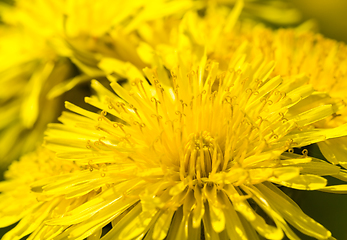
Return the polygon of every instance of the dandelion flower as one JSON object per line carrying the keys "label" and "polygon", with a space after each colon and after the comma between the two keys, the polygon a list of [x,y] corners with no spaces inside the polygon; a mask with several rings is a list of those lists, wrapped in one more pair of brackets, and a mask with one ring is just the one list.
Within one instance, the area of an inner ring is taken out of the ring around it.
{"label": "dandelion flower", "polygon": [[[289,148],[302,146],[346,134],[346,125],[333,129],[307,129],[303,127],[330,116],[334,111],[334,106],[328,103],[302,112],[296,112],[296,106],[315,92],[302,76],[285,83],[280,77],[269,78],[274,66],[274,62],[245,62],[242,54],[234,58],[227,71],[219,71],[217,62],[207,60],[206,55],[177,54],[177,67],[167,70],[162,65],[154,69],[144,69],[144,75],[133,66],[125,65],[131,89],[122,88],[116,81],[112,81],[111,86],[115,93],[95,81],[91,83],[97,94],[90,98],[86,98],[86,102],[100,109],[100,114],[90,112],[70,103],[65,104],[71,112],[65,112],[59,120],[64,124],[50,124],[46,139],[46,147],[55,152],[58,158],[71,161],[88,169],[58,177],[49,178],[34,184],[33,191],[46,197],[63,196],[67,199],[78,198],[92,191],[101,192],[67,213],[45,221],[46,226],[60,228],[54,239],[83,239],[96,233],[99,239],[101,229],[111,222],[113,228],[100,239],[261,239],[282,239],[285,235],[292,239],[299,239],[288,224],[307,235],[321,239],[328,239],[332,233],[303,213],[293,201],[278,189],[278,185],[304,190],[324,189],[327,183],[324,175],[336,176],[342,173],[339,168],[325,162],[307,157],[307,153],[302,157],[286,152]],[[101,66],[111,68],[114,63],[117,69],[120,63],[113,59],[103,59]]]}

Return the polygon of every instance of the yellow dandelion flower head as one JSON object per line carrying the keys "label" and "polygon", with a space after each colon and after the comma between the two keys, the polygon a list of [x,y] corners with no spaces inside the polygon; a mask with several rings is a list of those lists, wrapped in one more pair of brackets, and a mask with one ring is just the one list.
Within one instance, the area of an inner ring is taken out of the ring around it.
{"label": "yellow dandelion flower head", "polygon": [[[82,109],[70,103],[65,104],[72,112],[65,112],[59,120],[64,124],[51,124],[47,131],[46,146],[57,154],[58,158],[71,161],[90,168],[61,179],[47,180],[38,191],[45,196],[55,196],[64,195],[68,198],[83,196],[90,191],[104,187],[100,194],[63,216],[46,221],[47,225],[61,226],[57,239],[70,238],[83,239],[94,234],[100,238],[102,228],[112,221],[112,229],[101,239],[199,239],[203,235],[205,239],[258,239],[259,235],[269,239],[281,239],[285,234],[292,239],[298,239],[287,223],[308,235],[319,238],[328,238],[332,233],[304,214],[297,205],[276,187],[273,183],[304,190],[325,189],[327,181],[320,175],[337,175],[340,171],[338,167],[307,157],[299,157],[285,151],[293,147],[298,147],[345,134],[345,126],[331,130],[305,129],[307,125],[333,114],[334,107],[329,103],[299,113],[290,109],[313,93],[312,87],[307,85],[304,77],[299,77],[290,82],[283,82],[280,77],[269,78],[274,66],[274,62],[245,62],[241,54],[231,62],[227,71],[219,71],[217,62],[207,60],[206,54],[190,57],[177,53],[177,66],[169,70],[160,64],[154,69],[143,69],[144,74],[129,64],[123,64],[125,73],[130,83],[129,89],[124,88],[114,80],[115,73],[109,75],[114,93],[96,81],[91,82],[97,94],[84,100],[102,111],[98,114]],[[114,59],[104,59],[100,66],[108,68],[122,65]],[[270,224],[255,210],[256,206],[271,219]]]}

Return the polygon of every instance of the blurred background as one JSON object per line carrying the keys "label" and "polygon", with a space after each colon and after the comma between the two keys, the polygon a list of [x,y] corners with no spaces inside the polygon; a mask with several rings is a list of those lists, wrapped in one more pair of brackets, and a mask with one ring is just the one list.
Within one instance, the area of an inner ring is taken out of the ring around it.
{"label": "blurred background", "polygon": [[335,39],[339,41],[343,41],[347,43],[347,0],[289,0],[302,14],[304,20],[313,19],[317,22],[319,32],[327,37]]}

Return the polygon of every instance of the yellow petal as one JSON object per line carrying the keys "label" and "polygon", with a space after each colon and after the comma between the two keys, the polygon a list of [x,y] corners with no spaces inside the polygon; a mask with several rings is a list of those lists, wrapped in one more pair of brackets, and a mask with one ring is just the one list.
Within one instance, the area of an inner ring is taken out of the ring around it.
{"label": "yellow petal", "polygon": [[222,198],[225,205],[225,208],[223,209],[225,218],[225,228],[230,239],[241,240],[246,240],[247,236],[243,226],[240,220],[238,215],[235,210],[230,201],[225,194],[222,194]]}
{"label": "yellow petal", "polygon": [[292,200],[276,187],[269,183],[265,185],[259,184],[257,187],[266,198],[268,198],[269,203],[284,217],[286,221],[287,221],[292,225],[305,234],[319,239],[325,239],[331,236],[331,233],[327,230],[321,225],[303,213],[302,211]]}
{"label": "yellow petal", "polygon": [[316,190],[325,187],[328,181],[324,178],[319,176],[306,174],[307,175],[300,175],[296,177],[292,178],[288,180],[283,180],[283,181],[272,178],[269,179],[270,181],[284,186],[301,190]]}
{"label": "yellow petal", "polygon": [[346,162],[347,160],[347,155],[346,157],[347,149],[347,137],[339,137],[341,138],[330,139],[323,142],[319,142],[318,144],[319,148],[326,159],[330,162],[334,164],[339,164],[339,162]]}
{"label": "yellow petal", "polygon": [[161,211],[160,215],[155,223],[152,237],[156,240],[160,240],[164,239],[167,235],[168,231],[170,227],[172,218],[175,212],[174,210],[169,209]]}
{"label": "yellow petal", "polygon": [[212,227],[215,232],[219,233],[225,229],[225,218],[223,210],[221,208],[213,206],[212,204],[209,204],[210,216]]}
{"label": "yellow petal", "polygon": [[335,193],[342,194],[347,194],[347,185],[345,184],[340,184],[342,185],[327,186],[320,189],[318,190],[325,192]]}

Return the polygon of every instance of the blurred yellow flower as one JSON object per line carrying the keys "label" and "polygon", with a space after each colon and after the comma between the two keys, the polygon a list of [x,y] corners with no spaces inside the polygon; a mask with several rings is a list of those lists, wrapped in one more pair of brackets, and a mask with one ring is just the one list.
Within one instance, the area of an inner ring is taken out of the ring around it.
{"label": "blurred yellow flower", "polygon": [[58,99],[47,100],[46,96],[47,92],[55,85],[61,82],[70,76],[72,69],[70,61],[66,59],[59,59],[55,53],[47,44],[45,40],[34,37],[26,31],[19,29],[15,29],[5,26],[1,26],[0,30],[1,34],[0,43],[0,71],[1,75],[0,84],[0,142],[1,146],[0,150],[1,168],[5,167],[9,162],[17,158],[22,154],[32,150],[43,140],[43,133],[48,123],[53,121],[58,117],[62,107]]}

